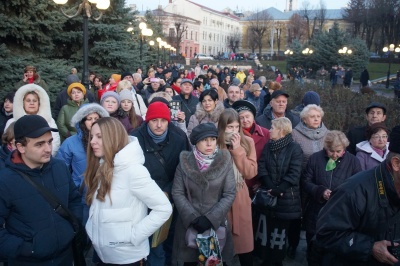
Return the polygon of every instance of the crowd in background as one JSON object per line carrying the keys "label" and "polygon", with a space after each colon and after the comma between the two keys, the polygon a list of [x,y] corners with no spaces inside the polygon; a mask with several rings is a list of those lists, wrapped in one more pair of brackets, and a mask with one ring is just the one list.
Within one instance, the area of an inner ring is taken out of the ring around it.
{"label": "crowd in background", "polygon": [[[254,265],[254,255],[259,257],[264,265],[281,265],[285,257],[295,258],[300,238],[301,227],[305,228],[309,255],[318,230],[318,215],[336,189],[353,175],[380,165],[389,154],[389,130],[385,124],[387,110],[384,105],[373,101],[365,110],[365,124],[350,129],[347,134],[324,126],[324,113],[319,95],[313,91],[306,92],[301,102],[291,111],[287,106],[291,96],[284,90],[283,75],[279,69],[275,69],[275,79],[269,80],[264,76],[255,76],[253,70],[234,65],[230,67],[210,66],[197,63],[194,68],[186,69],[176,64],[150,66],[145,73],[139,68],[134,72],[114,73],[107,78],[92,72],[89,76],[90,86],[86,88],[75,71],[66,76],[66,85],[58,94],[55,105],[51,106],[45,81],[41,79],[33,65],[25,68],[23,79],[16,84],[16,91],[6,95],[2,101],[0,119],[0,132],[2,139],[0,154],[0,191],[5,173],[18,165],[13,159],[26,145],[14,136],[14,127],[23,116],[41,116],[52,130],[52,160],[59,160],[64,163],[79,194],[82,209],[80,217],[94,248],[93,262],[97,265],[198,265],[199,250],[188,247],[185,236],[189,227],[199,233],[222,227],[226,228],[226,240],[222,252],[222,260],[231,266],[236,253],[242,266]],[[5,253],[0,249],[0,257],[6,257],[15,264],[47,262],[65,252],[65,246],[38,254],[27,255],[17,240],[29,241],[24,231],[16,227],[18,218],[11,219],[9,213],[13,211],[13,198],[0,192],[0,234],[0,247],[6,245],[5,240],[16,244]],[[317,79],[324,81],[329,75],[332,86],[340,85],[351,86],[352,70],[334,65],[330,73],[322,68],[317,73]],[[274,206],[252,205],[252,198],[263,189],[276,200]],[[296,79],[303,85],[308,72],[299,66],[289,69],[288,79]],[[158,242],[153,234],[169,220],[165,240]],[[34,214],[24,211],[25,219],[34,219]],[[43,237],[36,240],[47,241],[52,237]],[[65,231],[57,233],[64,238]],[[34,227],[41,233],[42,227]]]}

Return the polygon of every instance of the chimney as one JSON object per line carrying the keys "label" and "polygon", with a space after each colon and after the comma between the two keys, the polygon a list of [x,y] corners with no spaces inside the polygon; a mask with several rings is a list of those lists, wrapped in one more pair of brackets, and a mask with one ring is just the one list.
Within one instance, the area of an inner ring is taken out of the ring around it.
{"label": "chimney", "polygon": [[172,4],[172,0],[169,0],[169,3]]}

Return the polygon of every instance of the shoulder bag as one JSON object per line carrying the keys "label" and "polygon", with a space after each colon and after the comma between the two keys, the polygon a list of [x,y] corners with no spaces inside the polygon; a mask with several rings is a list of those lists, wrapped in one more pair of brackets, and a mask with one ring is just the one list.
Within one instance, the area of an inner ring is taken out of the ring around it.
{"label": "shoulder bag", "polygon": [[56,213],[69,222],[70,222],[73,228],[75,235],[72,242],[73,257],[74,261],[74,266],[86,266],[86,263],[84,255],[85,243],[87,238],[86,233],[82,225],[71,211],[61,203],[58,200],[47,188],[31,179],[29,176],[19,170],[13,169],[16,172],[23,177],[25,181],[26,181],[36,189],[49,204],[53,209]]}

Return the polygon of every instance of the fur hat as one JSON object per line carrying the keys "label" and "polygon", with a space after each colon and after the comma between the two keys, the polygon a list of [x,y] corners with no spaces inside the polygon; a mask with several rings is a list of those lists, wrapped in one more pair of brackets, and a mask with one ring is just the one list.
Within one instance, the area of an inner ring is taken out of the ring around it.
{"label": "fur hat", "polygon": [[77,123],[79,123],[88,115],[93,113],[97,113],[98,114],[100,118],[105,117],[109,117],[109,113],[100,105],[96,103],[91,103],[87,104],[83,104],[71,119],[71,126],[73,126],[77,127]]}
{"label": "fur hat", "polygon": [[166,121],[171,122],[171,118],[170,111],[168,107],[165,103],[161,102],[152,102],[148,107],[148,109],[146,115],[146,122],[148,123],[150,120],[158,118],[162,118],[168,120]]}

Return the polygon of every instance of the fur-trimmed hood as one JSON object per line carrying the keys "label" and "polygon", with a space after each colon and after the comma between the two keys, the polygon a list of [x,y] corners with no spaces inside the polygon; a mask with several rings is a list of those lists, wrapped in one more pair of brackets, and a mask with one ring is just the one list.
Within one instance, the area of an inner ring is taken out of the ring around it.
{"label": "fur-trimmed hood", "polygon": [[50,101],[49,96],[45,90],[41,87],[35,84],[28,84],[19,88],[16,92],[14,97],[13,108],[13,115],[16,121],[17,120],[26,114],[23,105],[23,99],[26,93],[34,91],[38,94],[40,101],[39,110],[37,114],[43,117],[49,124],[52,119]]}
{"label": "fur-trimmed hood", "polygon": [[207,170],[200,172],[198,168],[196,160],[192,151],[182,151],[180,155],[180,162],[182,170],[186,173],[187,177],[192,180],[202,189],[208,189],[208,181],[213,179],[218,178],[232,166],[231,156],[229,151],[224,149],[222,150],[220,149],[214,159],[214,160]]}
{"label": "fur-trimmed hood", "polygon": [[214,122],[212,123],[217,123],[219,120],[220,115],[223,113],[224,109],[225,109],[222,101],[218,101],[214,110],[210,113],[206,112],[200,102],[197,104],[196,109],[195,116],[199,122],[200,123],[204,118],[208,116],[210,121]]}
{"label": "fur-trimmed hood", "polygon": [[101,117],[99,118],[105,117],[109,117],[109,113],[100,105],[96,103],[89,103],[91,104],[86,104],[82,105],[79,109],[71,119],[71,126],[75,126],[77,129],[79,128],[78,123],[84,118],[88,115],[92,113],[96,113]]}

